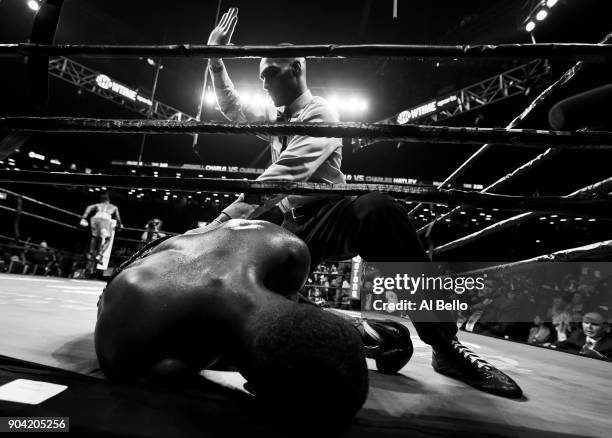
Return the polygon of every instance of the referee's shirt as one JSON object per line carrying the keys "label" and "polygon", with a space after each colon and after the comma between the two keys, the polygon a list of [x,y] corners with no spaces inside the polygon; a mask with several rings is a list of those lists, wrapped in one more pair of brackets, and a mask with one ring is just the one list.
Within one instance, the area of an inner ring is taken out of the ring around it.
{"label": "referee's shirt", "polygon": [[[345,184],[345,176],[341,171],[342,145],[341,138],[317,138],[296,135],[288,136],[285,150],[281,151],[282,147],[282,136],[258,135],[264,140],[269,142],[271,146],[272,163],[256,180],[261,181],[282,181]],[[283,107],[278,112],[274,106],[254,106],[241,99],[224,67],[221,71],[211,71],[218,104],[225,117],[234,122],[277,122],[277,113],[284,113],[290,115],[289,122],[335,123],[339,122],[338,114],[325,99],[314,95],[308,90],[292,102],[287,108]],[[235,202],[222,211],[232,218],[248,218],[258,206],[257,197],[245,197],[242,193]],[[290,195],[281,199],[277,205],[285,213],[294,208],[325,197],[327,195],[307,196]]]}

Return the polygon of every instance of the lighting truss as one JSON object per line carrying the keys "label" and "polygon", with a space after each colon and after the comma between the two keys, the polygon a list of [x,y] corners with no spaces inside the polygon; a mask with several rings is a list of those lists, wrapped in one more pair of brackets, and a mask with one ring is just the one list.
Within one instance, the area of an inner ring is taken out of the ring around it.
{"label": "lighting truss", "polygon": [[[520,95],[526,95],[533,89],[550,83],[551,71],[547,60],[538,59],[501,73],[469,86],[409,109],[403,111],[377,123],[432,125],[470,111],[481,108],[508,98]],[[358,148],[370,145],[377,142],[360,139],[352,139],[352,144]]]}
{"label": "lighting truss", "polygon": [[[194,116],[189,115],[182,111],[156,100],[151,101],[149,96],[116,81],[101,73],[65,57],[54,57],[49,60],[49,74],[89,92],[122,106],[130,110],[141,114],[145,117],[149,117],[149,110],[152,106],[150,119],[188,121],[197,120]],[[110,85],[106,85],[99,79],[103,77],[117,86],[113,89]]]}

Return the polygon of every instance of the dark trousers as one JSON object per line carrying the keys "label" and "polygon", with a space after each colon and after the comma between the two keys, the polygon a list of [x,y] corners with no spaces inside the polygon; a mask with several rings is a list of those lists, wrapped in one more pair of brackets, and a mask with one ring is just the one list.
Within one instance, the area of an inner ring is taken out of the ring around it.
{"label": "dark trousers", "polygon": [[[361,196],[345,197],[335,201],[324,201],[301,209],[306,212],[302,218],[286,219],[283,226],[305,241],[311,253],[311,264],[313,268],[323,261],[344,260],[360,255],[365,261],[380,262],[398,262],[403,261],[428,263],[429,259],[403,206],[391,196],[380,193],[370,193]],[[423,315],[412,319],[419,336],[427,344],[445,346],[456,336],[457,328],[453,314],[449,311],[428,311],[424,322]]]}

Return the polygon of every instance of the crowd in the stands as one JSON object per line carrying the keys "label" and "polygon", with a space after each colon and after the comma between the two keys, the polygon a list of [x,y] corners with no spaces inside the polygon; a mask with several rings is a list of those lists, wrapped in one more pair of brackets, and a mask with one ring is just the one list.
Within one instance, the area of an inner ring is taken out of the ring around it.
{"label": "crowd in the stands", "polygon": [[612,342],[610,308],[612,297],[612,276],[592,267],[583,266],[579,273],[560,276],[550,275],[546,278],[528,273],[495,275],[488,278],[485,282],[486,287],[479,292],[464,296],[469,305],[468,310],[459,314],[458,324],[465,330],[524,342],[545,347],[560,349],[598,358],[612,358]]}
{"label": "crowd in the stands", "polygon": [[351,270],[351,262],[342,262],[340,263],[323,263],[317,266],[308,278],[306,284],[303,289],[303,294],[316,302],[319,306],[342,308],[346,309],[351,308],[350,291],[350,285],[349,281]]}

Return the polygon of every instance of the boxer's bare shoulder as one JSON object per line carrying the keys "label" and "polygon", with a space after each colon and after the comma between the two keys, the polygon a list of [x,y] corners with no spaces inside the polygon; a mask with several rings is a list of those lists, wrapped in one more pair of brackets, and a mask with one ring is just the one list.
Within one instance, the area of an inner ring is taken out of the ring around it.
{"label": "boxer's bare shoulder", "polygon": [[[139,301],[156,296],[169,305],[184,300],[217,299],[225,289],[232,288],[227,283],[226,278],[239,279],[242,271],[246,277],[254,271],[263,284],[265,278],[275,277],[273,291],[283,293],[290,290],[295,293],[308,274],[310,260],[308,249],[304,242],[287,230],[265,221],[235,219],[227,222],[216,228],[202,231],[197,230],[167,239],[156,247],[146,256],[135,261],[116,277],[107,287],[104,294],[103,305],[118,300],[122,306],[130,302],[130,308]],[[211,304],[203,301],[202,305]]]}
{"label": "boxer's bare shoulder", "polygon": [[117,375],[135,375],[150,368],[156,360],[174,359],[199,370],[221,351],[219,343],[228,341],[218,333],[230,334],[253,308],[254,304],[272,291],[286,296],[296,292],[304,283],[308,273],[309,256],[307,247],[299,238],[277,226],[263,221],[231,220],[214,229],[169,238],[128,266],[111,281],[103,293],[96,330],[96,349],[105,373]]}
{"label": "boxer's bare shoulder", "polygon": [[227,245],[238,243],[245,244],[254,250],[259,249],[263,252],[267,251],[270,247],[285,248],[291,245],[302,246],[303,250],[307,251],[307,247],[297,236],[283,228],[267,221],[240,219],[232,219],[213,229],[206,227],[191,230],[178,237],[185,237],[191,239],[216,240],[220,243]]}

